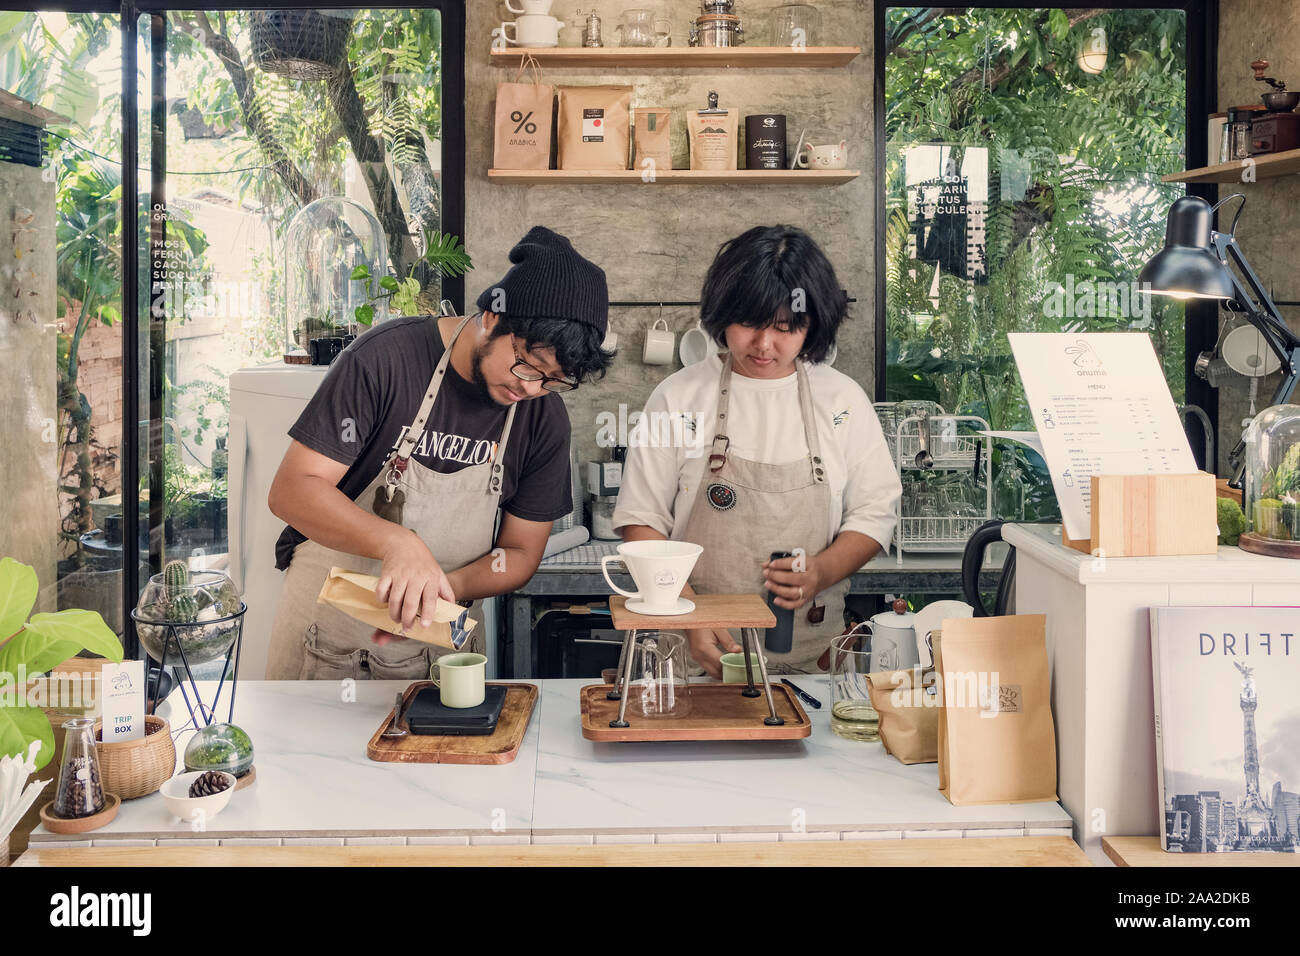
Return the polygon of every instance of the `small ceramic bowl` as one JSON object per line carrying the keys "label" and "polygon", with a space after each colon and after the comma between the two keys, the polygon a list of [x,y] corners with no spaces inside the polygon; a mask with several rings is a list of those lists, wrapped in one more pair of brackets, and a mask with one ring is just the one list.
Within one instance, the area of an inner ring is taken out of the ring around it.
{"label": "small ceramic bowl", "polygon": [[231,773],[216,770],[226,778],[229,786],[219,793],[203,797],[188,797],[190,785],[206,771],[193,771],[176,775],[162,784],[160,792],[169,811],[183,821],[194,821],[197,814],[199,819],[210,819],[227,806],[235,790],[236,780]]}

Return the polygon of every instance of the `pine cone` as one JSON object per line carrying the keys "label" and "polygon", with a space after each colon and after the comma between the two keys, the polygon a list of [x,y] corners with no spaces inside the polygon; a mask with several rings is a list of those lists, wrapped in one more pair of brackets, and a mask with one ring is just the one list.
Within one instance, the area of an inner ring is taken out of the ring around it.
{"label": "pine cone", "polygon": [[188,792],[188,797],[203,797],[222,792],[230,786],[224,775],[217,771],[207,771],[193,781]]}

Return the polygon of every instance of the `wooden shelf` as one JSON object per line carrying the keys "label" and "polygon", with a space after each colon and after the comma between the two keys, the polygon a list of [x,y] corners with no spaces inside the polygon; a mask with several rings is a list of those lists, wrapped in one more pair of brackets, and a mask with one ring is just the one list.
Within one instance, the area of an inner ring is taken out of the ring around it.
{"label": "wooden shelf", "polygon": [[531,54],[542,67],[721,68],[763,67],[768,68],[822,68],[846,66],[862,52],[860,47],[741,47],[652,47],[634,48],[612,47],[589,48],[581,47],[528,48],[512,47],[491,50],[490,61],[499,66],[518,66],[523,54]]}
{"label": "wooden shelf", "polygon": [[[838,185],[850,182],[861,174],[859,170],[738,170],[732,171],[673,170],[657,172],[653,182],[645,185],[714,185],[743,184],[819,186]],[[603,184],[643,184],[641,170],[526,170],[488,169],[489,182],[505,184],[550,184],[554,185]]]}
{"label": "wooden shelf", "polygon": [[1102,837],[1102,847],[1105,855],[1119,867],[1212,867],[1237,868],[1246,866],[1259,867],[1300,867],[1300,854],[1262,851],[1250,851],[1215,853],[1184,853],[1163,851],[1159,836],[1129,837]]}
{"label": "wooden shelf", "polygon": [[1253,164],[1253,180],[1296,174],[1300,174],[1300,148],[1276,153],[1254,157],[1250,160],[1237,160],[1163,176],[1161,182],[1206,183],[1243,183],[1251,180],[1242,179],[1244,171]]}

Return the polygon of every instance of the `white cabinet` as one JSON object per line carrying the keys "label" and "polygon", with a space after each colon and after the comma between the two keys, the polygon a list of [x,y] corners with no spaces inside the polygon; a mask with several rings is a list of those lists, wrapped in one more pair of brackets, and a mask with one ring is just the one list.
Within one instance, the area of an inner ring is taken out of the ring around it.
{"label": "white cabinet", "polygon": [[1103,863],[1102,836],[1157,835],[1162,822],[1156,780],[1148,608],[1153,606],[1300,605],[1300,562],[1251,554],[1234,547],[1220,547],[1216,555],[1142,558],[1094,558],[1060,545],[1059,525],[1006,525],[1002,537],[1017,549],[1016,610],[1020,614],[1045,613],[1052,678],[1052,699],[1058,750],[1058,796],[1073,820],[1075,838],[1095,863]]}

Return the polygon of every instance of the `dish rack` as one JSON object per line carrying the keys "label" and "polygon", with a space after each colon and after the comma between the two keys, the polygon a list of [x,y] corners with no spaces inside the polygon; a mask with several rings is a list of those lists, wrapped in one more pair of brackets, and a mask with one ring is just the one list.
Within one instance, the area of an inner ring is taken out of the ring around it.
{"label": "dish rack", "polygon": [[[970,535],[992,516],[991,439],[980,432],[989,430],[988,422],[978,416],[949,415],[936,402],[914,402],[878,403],[874,406],[905,493],[899,501],[894,539],[898,564],[902,563],[904,552],[962,552]],[[966,488],[953,484],[953,500],[946,500],[943,480],[921,483],[918,478],[924,472],[953,474],[969,472],[972,483]],[[916,461],[924,446],[931,458],[927,468]],[[922,429],[928,423],[929,443],[922,442]]]}

